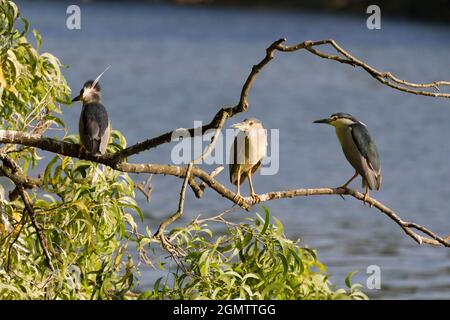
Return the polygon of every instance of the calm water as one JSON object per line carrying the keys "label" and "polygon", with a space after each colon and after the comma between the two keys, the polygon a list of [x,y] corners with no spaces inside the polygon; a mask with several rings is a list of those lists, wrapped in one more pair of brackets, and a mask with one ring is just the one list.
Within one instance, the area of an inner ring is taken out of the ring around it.
{"label": "calm water", "polygon": [[[450,26],[413,23],[408,21],[383,19],[381,31],[370,31],[365,28],[365,18],[279,11],[193,8],[136,4],[82,4],[82,31],[70,31],[65,28],[67,2],[21,1],[22,12],[43,35],[43,50],[52,52],[70,67],[64,72],[72,89],[77,92],[84,80],[94,77],[108,65],[113,65],[103,79],[104,99],[114,128],[123,132],[130,144],[177,127],[192,127],[194,120],[210,121],[219,106],[236,104],[243,83],[252,65],[261,59],[268,43],[281,37],[287,37],[290,43],[311,39],[333,38],[352,53],[379,69],[389,70],[405,79],[420,82],[449,79],[450,51]],[[250,96],[250,108],[247,114],[237,117],[235,122],[251,115],[262,119],[267,128],[280,128],[280,170],[276,176],[256,176],[254,182],[258,192],[301,187],[338,186],[354,173],[345,160],[331,128],[312,124],[313,120],[341,111],[353,114],[366,123],[378,145],[382,163],[383,177],[382,190],[372,195],[398,212],[404,219],[422,224],[443,235],[450,233],[450,143],[450,101],[407,95],[382,86],[360,70],[320,59],[305,52],[278,55],[257,80]],[[360,270],[353,280],[365,284],[367,266],[374,264],[382,269],[382,290],[366,290],[371,298],[450,298],[450,249],[419,246],[388,218],[356,201],[334,196],[280,200],[267,203],[272,213],[284,222],[287,236],[293,239],[301,237],[304,244],[318,249],[320,259],[328,265],[332,281],[341,287],[348,271]],[[176,208],[180,180],[169,177],[153,177],[153,199],[150,205],[140,198],[142,207],[147,213],[146,223],[154,230],[161,219]],[[199,213],[210,215],[225,209],[230,204],[209,190],[201,201],[189,195],[184,223]],[[134,157],[134,162],[170,162],[170,145]],[[76,132],[80,109],[78,105],[63,113],[71,131]],[[150,288],[157,274],[144,268],[141,283],[144,288]],[[253,216],[254,212],[237,212],[235,216]],[[220,181],[228,185],[227,174],[221,174]]]}

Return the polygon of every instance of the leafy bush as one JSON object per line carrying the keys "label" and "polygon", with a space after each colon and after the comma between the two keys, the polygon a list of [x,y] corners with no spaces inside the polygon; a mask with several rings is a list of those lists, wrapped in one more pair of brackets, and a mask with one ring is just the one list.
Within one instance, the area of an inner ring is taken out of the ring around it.
{"label": "leafy bush", "polygon": [[346,280],[349,290],[341,289],[335,290],[329,281],[325,266],[317,260],[316,252],[308,248],[302,248],[298,242],[293,242],[284,236],[282,223],[274,217],[275,223],[271,223],[269,211],[265,207],[265,219],[258,215],[253,219],[248,219],[250,223],[229,224],[225,234],[212,241],[213,235],[206,221],[193,223],[189,228],[173,230],[178,246],[187,250],[186,256],[180,261],[176,272],[158,280],[153,291],[142,294],[139,298],[168,299],[327,299],[367,299],[366,295],[360,291],[361,285],[357,284],[350,286],[350,274]]}
{"label": "leafy bush", "polygon": [[[56,155],[48,163],[42,178],[42,190],[30,193],[36,215],[36,221],[41,228],[52,257],[53,271],[46,262],[34,228],[24,210],[22,198],[8,199],[4,188],[0,186],[1,219],[0,228],[0,299],[49,298],[121,298],[133,284],[134,274],[134,264],[127,250],[128,230],[135,228],[134,216],[142,214],[134,199],[134,184],[128,175],[89,162]],[[48,53],[39,53],[41,38],[37,30],[32,30],[37,44],[37,50],[27,40],[28,22],[19,15],[19,10],[13,2],[0,0],[0,128],[4,129],[33,132],[39,134],[52,128],[65,129],[64,124],[57,115],[61,110],[61,103],[70,103],[70,91],[62,74],[60,60]],[[19,164],[25,174],[44,161],[36,149],[7,145],[0,148],[1,152],[6,153]],[[124,148],[126,143],[121,134],[115,130],[109,152]],[[78,136],[64,135],[63,140],[77,142]],[[21,22],[22,32],[16,29]]]}

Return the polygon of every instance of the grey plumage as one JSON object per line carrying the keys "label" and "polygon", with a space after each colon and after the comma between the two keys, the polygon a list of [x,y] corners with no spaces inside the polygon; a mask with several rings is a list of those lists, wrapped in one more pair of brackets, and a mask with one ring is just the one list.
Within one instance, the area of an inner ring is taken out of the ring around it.
{"label": "grey plumage", "polygon": [[377,148],[364,123],[361,122],[349,114],[343,113],[337,113],[332,115],[328,118],[315,121],[315,123],[325,123],[334,126],[336,130],[336,134],[341,145],[343,151],[346,158],[356,171],[355,175],[342,186],[345,187],[359,174],[362,178],[362,183],[366,191],[365,198],[368,194],[368,189],[373,190],[379,190],[381,185],[382,178],[381,173],[381,167]]}
{"label": "grey plumage", "polygon": [[366,128],[363,124],[357,122],[357,123],[344,127],[336,128],[336,133],[341,143],[342,149],[346,158],[356,171],[362,178],[363,187],[367,186],[372,190],[379,190],[381,182],[380,164],[377,149]]}
{"label": "grey plumage", "polygon": [[107,111],[101,103],[97,102],[91,102],[93,103],[83,104],[82,111],[80,115],[79,128],[81,142],[88,152],[95,154],[105,154],[108,143],[110,134],[110,129]]}
{"label": "grey plumage", "polygon": [[101,102],[101,98],[100,85],[95,81],[90,80],[86,82],[80,92],[79,96],[75,97],[72,101],[77,101],[81,100],[83,104],[79,122],[79,128],[80,142],[87,152],[96,155],[103,155],[106,151],[110,136],[110,125],[107,111]]}
{"label": "grey plumage", "polygon": [[361,161],[363,165],[363,170],[358,170],[358,173],[366,179],[362,181],[367,180],[368,186],[371,190],[379,190],[381,183],[382,178],[381,173],[381,169],[379,157],[378,153],[377,148],[370,135],[365,125],[360,123],[356,123],[350,126],[351,131],[353,139],[356,145],[364,160]]}

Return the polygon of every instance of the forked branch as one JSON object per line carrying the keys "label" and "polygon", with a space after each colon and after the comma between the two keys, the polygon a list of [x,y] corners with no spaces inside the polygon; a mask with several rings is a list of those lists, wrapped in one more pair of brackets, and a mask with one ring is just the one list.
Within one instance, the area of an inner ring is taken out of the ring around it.
{"label": "forked branch", "polygon": [[[352,55],[341,47],[332,39],[316,41],[307,41],[294,45],[288,46],[283,44],[287,39],[279,39],[271,44],[266,50],[264,58],[257,64],[253,66],[242,88],[239,100],[235,106],[222,108],[216,113],[211,122],[198,128],[176,129],[165,133],[159,136],[147,139],[115,153],[102,156],[96,156],[85,153],[80,149],[80,145],[43,137],[39,134],[4,130],[0,130],[0,143],[15,144],[37,148],[66,156],[79,158],[106,165],[121,172],[172,175],[183,179],[178,209],[175,213],[162,222],[155,236],[163,242],[167,240],[164,235],[165,229],[183,214],[184,202],[188,183],[197,197],[201,197],[206,186],[248,211],[253,205],[251,198],[237,199],[235,193],[214,179],[216,172],[209,174],[195,166],[195,162],[203,158],[213,150],[215,142],[226,121],[238,113],[244,112],[249,108],[248,95],[257,76],[261,71],[274,57],[276,52],[293,52],[304,50],[319,57],[355,67],[360,67],[379,82],[394,89],[407,93],[433,97],[450,98],[450,93],[440,91],[444,87],[450,86],[450,81],[436,81],[428,83],[415,83],[401,79],[389,72],[378,70]],[[171,142],[174,136],[180,129],[191,136],[203,135],[209,130],[214,130],[214,136],[211,142],[200,157],[190,162],[188,167],[175,166],[166,164],[154,164],[148,163],[138,164],[128,163],[127,159],[135,154],[155,148],[160,145]],[[402,220],[394,211],[373,198],[369,197],[366,202],[390,218],[403,229],[405,233],[420,244],[442,245],[450,248],[450,235],[444,238],[437,235],[428,229],[415,223]],[[283,191],[275,191],[260,195],[260,199],[264,202],[276,199],[316,195],[347,195],[364,202],[364,195],[355,190],[344,188],[316,188],[314,189],[298,189]],[[35,178],[28,177],[13,170],[4,173],[20,187],[42,186],[42,180]],[[335,51],[335,54],[326,53],[316,48],[328,46]],[[199,186],[195,179],[199,179],[203,182]],[[170,247],[169,241],[166,246]]]}

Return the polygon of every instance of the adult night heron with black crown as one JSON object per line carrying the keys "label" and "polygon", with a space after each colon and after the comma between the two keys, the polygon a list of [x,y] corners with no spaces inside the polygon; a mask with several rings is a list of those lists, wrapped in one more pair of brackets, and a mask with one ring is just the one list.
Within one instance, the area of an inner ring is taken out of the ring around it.
{"label": "adult night heron with black crown", "polygon": [[237,185],[236,197],[240,197],[240,184],[247,178],[248,178],[252,200],[256,203],[260,201],[259,196],[255,193],[252,181],[252,176],[260,167],[262,159],[266,156],[267,150],[267,134],[260,120],[253,118],[247,118],[243,122],[235,124],[232,127],[240,130],[239,131],[234,140],[231,150],[231,157],[229,166],[230,180],[232,184]]}
{"label": "adult night heron with black crown", "polygon": [[366,125],[358,120],[350,114],[342,113],[336,113],[325,119],[314,121],[314,123],[323,123],[331,125],[335,127],[337,136],[345,156],[355,170],[355,174],[340,188],[346,188],[359,174],[362,178],[362,184],[365,189],[364,200],[365,202],[369,194],[369,190],[379,190],[381,185],[381,179],[382,181],[380,162],[377,148],[367,129]]}
{"label": "adult night heron with black crown", "polygon": [[87,152],[96,156],[105,154],[108,144],[110,136],[110,124],[108,118],[108,114],[105,107],[101,102],[101,90],[98,81],[103,74],[109,67],[104,71],[94,80],[90,80],[85,83],[78,96],[73,99],[72,102],[78,101],[82,101],[82,109],[79,121],[79,132],[81,145]]}

